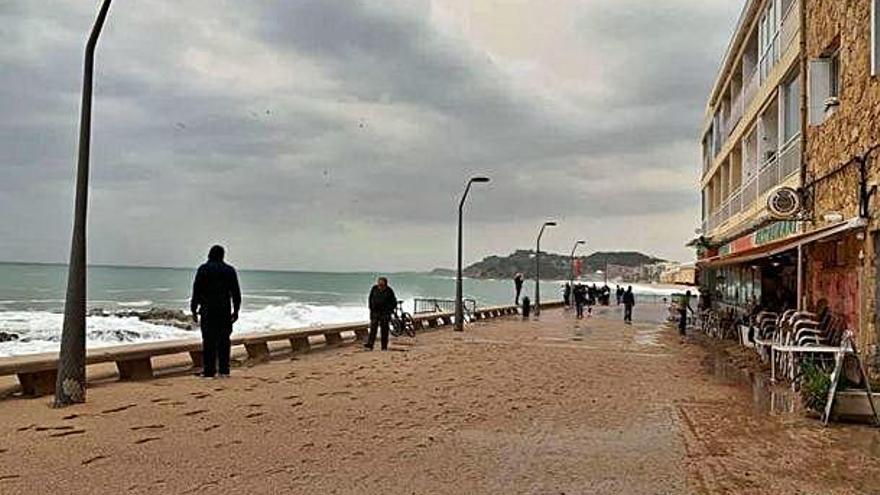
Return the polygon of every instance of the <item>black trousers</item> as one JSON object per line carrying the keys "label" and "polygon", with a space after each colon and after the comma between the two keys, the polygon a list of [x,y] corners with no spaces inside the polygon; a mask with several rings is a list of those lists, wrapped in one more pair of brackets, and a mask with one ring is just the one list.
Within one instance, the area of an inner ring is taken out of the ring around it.
{"label": "black trousers", "polygon": [[576,317],[578,318],[582,318],[583,316],[584,303],[579,301],[575,303],[576,311]]}
{"label": "black trousers", "polygon": [[202,317],[201,328],[203,347],[203,376],[214,376],[219,369],[219,374],[230,374],[230,338],[232,331],[232,323],[230,318],[208,318]]}
{"label": "black trousers", "polygon": [[624,321],[629,322],[633,321],[632,320],[632,316],[633,306],[631,305],[624,305]]}
{"label": "black trousers", "polygon": [[371,313],[370,318],[370,329],[367,341],[364,346],[373,349],[378,331],[381,326],[381,350],[387,350],[389,341],[390,321],[390,314],[379,314]]}
{"label": "black trousers", "polygon": [[681,336],[685,336],[686,334],[687,322],[687,313],[686,311],[684,312],[680,312],[679,319],[679,325],[678,323],[679,332]]}
{"label": "black trousers", "polygon": [[515,290],[515,305],[519,305],[520,298],[522,287],[516,287]]}

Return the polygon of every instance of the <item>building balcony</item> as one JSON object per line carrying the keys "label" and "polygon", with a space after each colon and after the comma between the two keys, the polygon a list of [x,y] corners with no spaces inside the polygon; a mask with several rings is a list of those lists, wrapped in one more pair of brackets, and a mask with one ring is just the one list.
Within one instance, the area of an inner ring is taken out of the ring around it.
{"label": "building balcony", "polygon": [[727,233],[735,231],[744,224],[757,218],[765,211],[767,195],[777,186],[785,185],[800,181],[799,173],[801,168],[801,136],[791,138],[779,151],[770,155],[760,167],[757,173],[746,179],[740,186],[733,189],[725,199],[715,207],[703,222],[703,233],[710,238],[723,238]]}
{"label": "building balcony", "polygon": [[[730,141],[736,141],[741,138],[742,123],[750,125],[754,116],[786,75],[788,68],[798,60],[796,55],[800,50],[799,44],[800,24],[799,13],[801,0],[793,0],[783,15],[780,26],[770,42],[759,54],[757,46],[753,48],[751,66],[747,65],[743,53],[731,70],[741,72],[743,78],[728,76],[727,88],[709,115],[717,118],[708,120],[715,127],[709,150],[706,155],[711,163],[704,163],[703,167],[704,175],[713,173],[718,162],[722,161],[732,145]],[[736,91],[729,91],[731,86],[738,87]],[[758,35],[754,33],[747,39]]]}

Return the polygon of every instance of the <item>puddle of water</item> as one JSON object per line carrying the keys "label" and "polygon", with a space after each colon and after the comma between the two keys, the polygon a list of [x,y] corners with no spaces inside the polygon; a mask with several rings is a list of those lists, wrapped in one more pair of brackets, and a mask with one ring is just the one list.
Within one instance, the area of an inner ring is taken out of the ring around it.
{"label": "puddle of water", "polygon": [[749,392],[754,410],[759,413],[774,415],[792,414],[802,412],[799,395],[789,387],[771,383],[769,378],[762,373],[738,367],[729,362],[729,358],[722,353],[710,350],[710,354],[705,361],[707,370],[715,380],[726,385],[736,385]]}

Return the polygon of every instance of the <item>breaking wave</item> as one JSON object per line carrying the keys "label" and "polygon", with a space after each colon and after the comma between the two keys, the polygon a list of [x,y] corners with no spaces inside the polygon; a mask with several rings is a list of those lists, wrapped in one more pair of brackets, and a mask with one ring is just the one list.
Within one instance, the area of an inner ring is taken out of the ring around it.
{"label": "breaking wave", "polygon": [[[368,310],[362,306],[324,306],[293,302],[242,312],[239,322],[235,326],[235,334],[281,330],[318,325],[364,321],[368,318]],[[63,315],[59,313],[40,311],[0,311],[0,332],[14,336],[13,340],[0,343],[0,357],[49,352],[57,352],[60,344]],[[87,346],[92,347],[103,347],[123,344],[169,340],[199,338],[198,332],[142,321],[135,317],[103,316],[88,316],[87,321]],[[147,308],[148,301],[138,301],[126,304],[133,309]]]}

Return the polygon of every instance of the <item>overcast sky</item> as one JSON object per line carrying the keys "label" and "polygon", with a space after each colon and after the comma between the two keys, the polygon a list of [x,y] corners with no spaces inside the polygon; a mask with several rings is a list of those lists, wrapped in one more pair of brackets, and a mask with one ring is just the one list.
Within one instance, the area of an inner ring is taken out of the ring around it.
{"label": "overcast sky", "polygon": [[[230,260],[241,267],[328,270],[407,270],[454,266],[457,201],[468,175],[487,174],[493,183],[474,189],[466,209],[465,262],[533,246],[540,223],[551,218],[561,225],[544,236],[543,249],[567,253],[577,237],[588,240],[587,250],[633,250],[684,261],[694,256],[685,246],[699,222],[699,131],[707,94],[743,2],[739,0],[224,0],[115,0],[98,48],[94,115],[88,258],[94,263],[188,266],[201,260],[212,242],[227,244]],[[97,9],[96,0],[1,0],[0,17],[0,260],[59,262],[67,259],[70,236],[83,47]]]}

